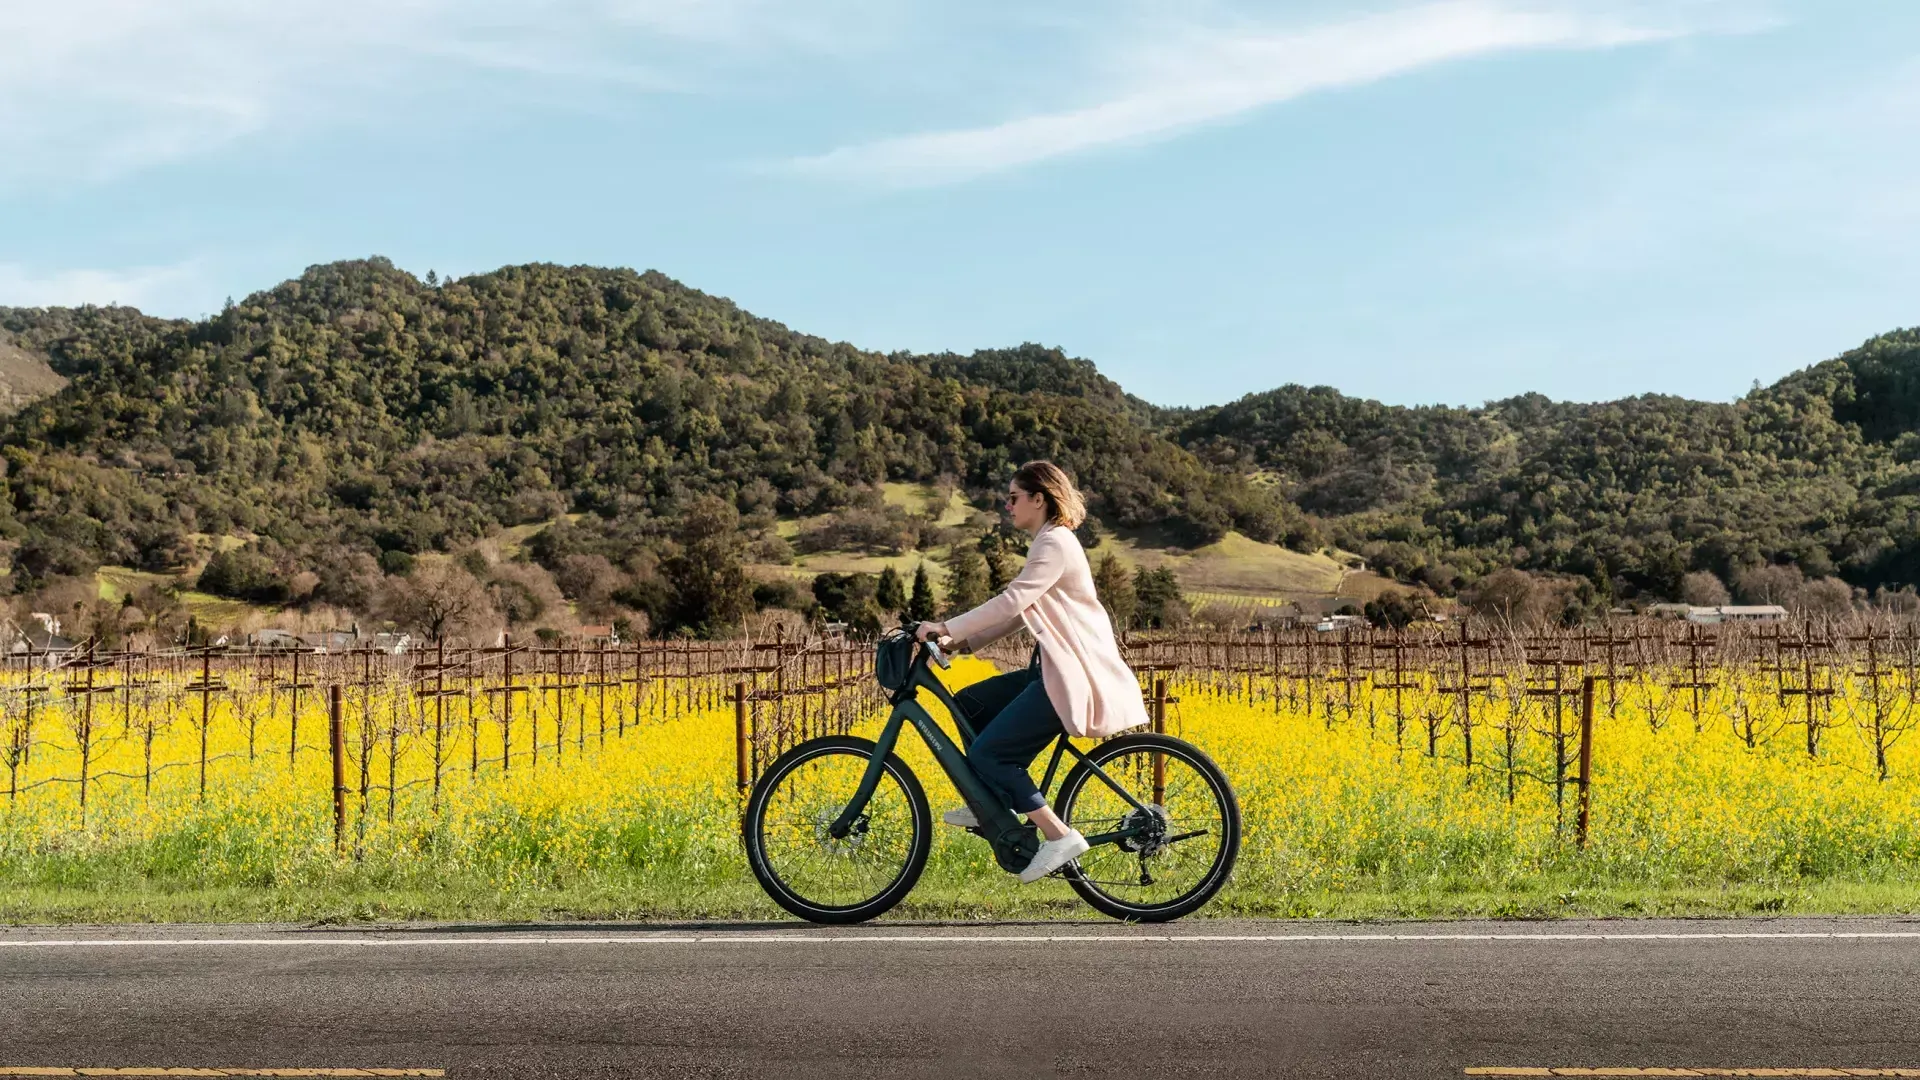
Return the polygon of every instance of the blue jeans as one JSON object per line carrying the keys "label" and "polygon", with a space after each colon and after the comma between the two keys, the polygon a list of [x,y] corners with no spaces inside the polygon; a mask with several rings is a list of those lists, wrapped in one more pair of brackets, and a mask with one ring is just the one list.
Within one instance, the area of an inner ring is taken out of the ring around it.
{"label": "blue jeans", "polygon": [[977,734],[967,751],[968,761],[992,793],[1016,813],[1030,813],[1048,805],[1027,771],[1029,765],[1064,729],[1047,696],[1037,661],[1024,670],[1002,674],[969,686],[953,695]]}

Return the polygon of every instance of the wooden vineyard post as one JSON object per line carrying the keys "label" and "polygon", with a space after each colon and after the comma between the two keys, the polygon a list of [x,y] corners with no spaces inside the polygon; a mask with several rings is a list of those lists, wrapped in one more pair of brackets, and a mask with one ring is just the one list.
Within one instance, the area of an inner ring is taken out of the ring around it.
{"label": "wooden vineyard post", "polygon": [[295,651],[292,656],[292,673],[290,681],[284,685],[290,692],[289,767],[291,772],[297,764],[300,699],[302,689],[315,689],[315,683],[302,683],[300,670],[301,652]]}
{"label": "wooden vineyard post", "polygon": [[341,694],[341,687],[336,683],[329,686],[329,741],[331,756],[334,843],[336,855],[342,850],[344,840],[346,808],[345,747]]}
{"label": "wooden vineyard post", "polygon": [[1583,678],[1579,754],[1578,799],[1576,822],[1577,848],[1584,850],[1588,841],[1591,789],[1591,773],[1595,676],[1587,675]]}
{"label": "wooden vineyard post", "polygon": [[415,698],[432,698],[435,711],[433,746],[432,809],[437,814],[440,808],[443,769],[446,763],[445,741],[446,729],[445,705],[448,697],[462,695],[464,691],[446,686],[446,672],[452,666],[446,661],[445,640],[436,640],[435,657],[431,665],[416,665],[415,678],[429,671],[434,675],[433,687],[416,686],[414,692]]}
{"label": "wooden vineyard post", "polygon": [[[1393,677],[1391,683],[1373,682],[1372,690],[1392,690],[1395,724],[1395,747],[1397,755],[1402,747],[1405,724],[1404,691],[1421,689],[1423,684],[1410,680],[1406,669],[1405,651],[1417,645],[1408,641],[1404,632],[1395,630],[1390,643],[1371,642],[1371,648],[1376,654],[1383,650],[1391,651],[1393,658]],[[1429,714],[1426,720],[1427,756],[1436,758],[1441,725],[1439,714]]]}
{"label": "wooden vineyard post", "polygon": [[[1166,705],[1168,700],[1166,679],[1155,678],[1153,704],[1151,715],[1152,731],[1156,734],[1164,734]],[[1152,803],[1157,806],[1165,805],[1165,761],[1163,753],[1153,752],[1152,757],[1153,789]]]}
{"label": "wooden vineyard post", "polygon": [[606,643],[599,644],[597,657],[598,667],[598,677],[597,684],[599,741],[600,748],[604,750],[607,734],[606,697],[606,689],[608,685],[608,676],[606,658]]}
{"label": "wooden vineyard post", "polygon": [[[1459,665],[1458,671],[1459,681],[1457,686],[1446,686],[1443,674],[1439,679],[1438,693],[1445,695],[1457,695],[1459,722],[1463,740],[1464,764],[1467,770],[1467,781],[1471,785],[1474,762],[1473,725],[1471,711],[1471,695],[1476,692],[1487,692],[1492,689],[1490,670],[1476,678],[1472,662],[1472,651],[1478,649],[1490,651],[1492,646],[1491,638],[1474,638],[1470,636],[1466,620],[1459,622],[1460,637],[1457,642]],[[1445,662],[1442,658],[1438,662],[1443,668]]]}
{"label": "wooden vineyard post", "polygon": [[208,729],[210,722],[210,704],[212,693],[225,688],[225,683],[211,679],[210,666],[212,651],[211,646],[201,649],[202,667],[199,679],[186,685],[183,690],[190,693],[198,693],[201,697],[201,711],[199,727],[199,796],[204,800],[208,751]]}
{"label": "wooden vineyard post", "polygon": [[744,795],[749,786],[749,744],[746,687],[745,681],[737,681],[733,688],[736,736],[736,790]]}
{"label": "wooden vineyard post", "polygon": [[1875,768],[1877,779],[1883,782],[1888,779],[1887,749],[1889,744],[1889,712],[1881,683],[1895,674],[1891,669],[1883,668],[1877,646],[1877,636],[1869,629],[1864,635],[1849,638],[1854,641],[1864,641],[1866,646],[1866,668],[1854,674],[1867,682],[1870,696],[1869,701],[1872,711],[1872,743],[1875,756]]}
{"label": "wooden vineyard post", "polygon": [[1696,734],[1703,730],[1702,711],[1702,692],[1713,689],[1714,683],[1706,680],[1702,662],[1702,652],[1712,648],[1715,643],[1705,638],[1698,624],[1689,624],[1686,644],[1688,652],[1688,681],[1669,683],[1672,689],[1688,689],[1691,693],[1691,714]]}
{"label": "wooden vineyard post", "polygon": [[[510,635],[502,635],[503,684],[499,687],[487,688],[484,692],[488,694],[500,693],[502,701],[502,769],[504,773],[510,770],[511,749],[510,744],[513,709],[513,695],[517,692],[532,692],[534,688],[515,684],[511,658],[514,652]],[[537,717],[536,713],[536,736],[537,740]]]}

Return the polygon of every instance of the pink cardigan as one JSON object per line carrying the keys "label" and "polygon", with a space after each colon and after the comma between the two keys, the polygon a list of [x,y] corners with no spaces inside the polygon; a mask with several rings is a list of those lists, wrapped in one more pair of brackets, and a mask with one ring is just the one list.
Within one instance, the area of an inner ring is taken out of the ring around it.
{"label": "pink cardigan", "polygon": [[1123,660],[1114,637],[1110,617],[1098,599],[1085,551],[1071,529],[1048,523],[1034,535],[1024,569],[1000,594],[971,610],[946,620],[947,634],[971,652],[1024,627],[1031,632],[1041,649],[1043,682],[1049,699],[1066,730],[1075,737],[1102,737],[1150,723],[1138,680]]}

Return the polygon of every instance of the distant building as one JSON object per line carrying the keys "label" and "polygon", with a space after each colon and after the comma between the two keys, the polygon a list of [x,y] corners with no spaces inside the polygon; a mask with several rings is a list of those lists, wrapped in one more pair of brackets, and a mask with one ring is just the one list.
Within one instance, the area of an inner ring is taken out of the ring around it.
{"label": "distant building", "polygon": [[333,630],[303,633],[279,628],[267,628],[247,635],[243,643],[252,648],[317,653],[328,653],[367,649],[393,654],[405,653],[414,642],[410,634],[388,632],[364,633],[357,625],[348,630]]}
{"label": "distant building", "polygon": [[619,644],[619,637],[612,625],[582,625],[579,630],[579,638],[588,645],[603,645],[613,646]]}
{"label": "distant building", "polygon": [[9,647],[9,654],[17,656],[46,656],[52,659],[63,659],[78,649],[77,643],[47,629],[44,625],[33,623],[22,630]]}
{"label": "distant building", "polygon": [[[1783,622],[1789,618],[1788,610],[1779,605],[1726,605],[1708,609],[1696,609],[1696,616],[1690,616],[1691,621],[1704,622]],[[1712,617],[1704,615],[1708,611],[1714,612]]]}
{"label": "distant building", "polygon": [[1789,612],[1781,605],[1736,605],[1702,606],[1679,604],[1656,604],[1647,608],[1645,613],[1656,618],[1673,619],[1706,625],[1725,623],[1781,622],[1789,619]]}
{"label": "distant building", "polygon": [[261,649],[300,651],[311,651],[311,647],[305,642],[303,635],[285,629],[269,628],[247,635],[245,642],[248,646]]}
{"label": "distant building", "polygon": [[1367,629],[1370,624],[1363,616],[1347,614],[1334,614],[1323,617],[1312,626],[1314,630],[1320,632],[1329,632],[1350,629]]}

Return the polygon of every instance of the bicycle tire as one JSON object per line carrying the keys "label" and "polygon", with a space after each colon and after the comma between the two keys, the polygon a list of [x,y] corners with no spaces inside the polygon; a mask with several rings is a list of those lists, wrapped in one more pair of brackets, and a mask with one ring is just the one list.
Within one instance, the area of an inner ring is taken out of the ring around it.
{"label": "bicycle tire", "polygon": [[1139,732],[1103,742],[1090,751],[1085,762],[1077,762],[1064,781],[1057,800],[1059,816],[1072,824],[1075,804],[1088,781],[1097,779],[1088,764],[1103,765],[1123,755],[1156,750],[1184,761],[1206,780],[1218,804],[1222,840],[1214,859],[1196,886],[1167,901],[1151,904],[1131,903],[1106,891],[1089,878],[1078,863],[1070,865],[1063,875],[1077,894],[1097,911],[1116,919],[1131,922],[1167,922],[1191,913],[1206,904],[1229,880],[1237,857],[1242,830],[1241,812],[1230,782],[1212,759],[1191,743],[1171,736]]}
{"label": "bicycle tire", "polygon": [[[804,895],[804,888],[789,882],[767,849],[767,816],[783,781],[803,766],[834,754],[858,757],[862,770],[875,754],[878,745],[867,739],[851,736],[830,736],[802,742],[781,755],[761,777],[750,795],[742,825],[749,866],[764,891],[785,910],[805,920],[825,924],[850,924],[869,920],[892,908],[911,891],[924,869],[931,847],[931,812],[924,790],[910,768],[896,755],[888,754],[876,800],[880,799],[890,778],[904,797],[911,831],[904,859],[897,874],[874,894],[848,903],[832,903]],[[853,792],[850,784],[840,803],[826,806],[821,812],[835,814]]]}

